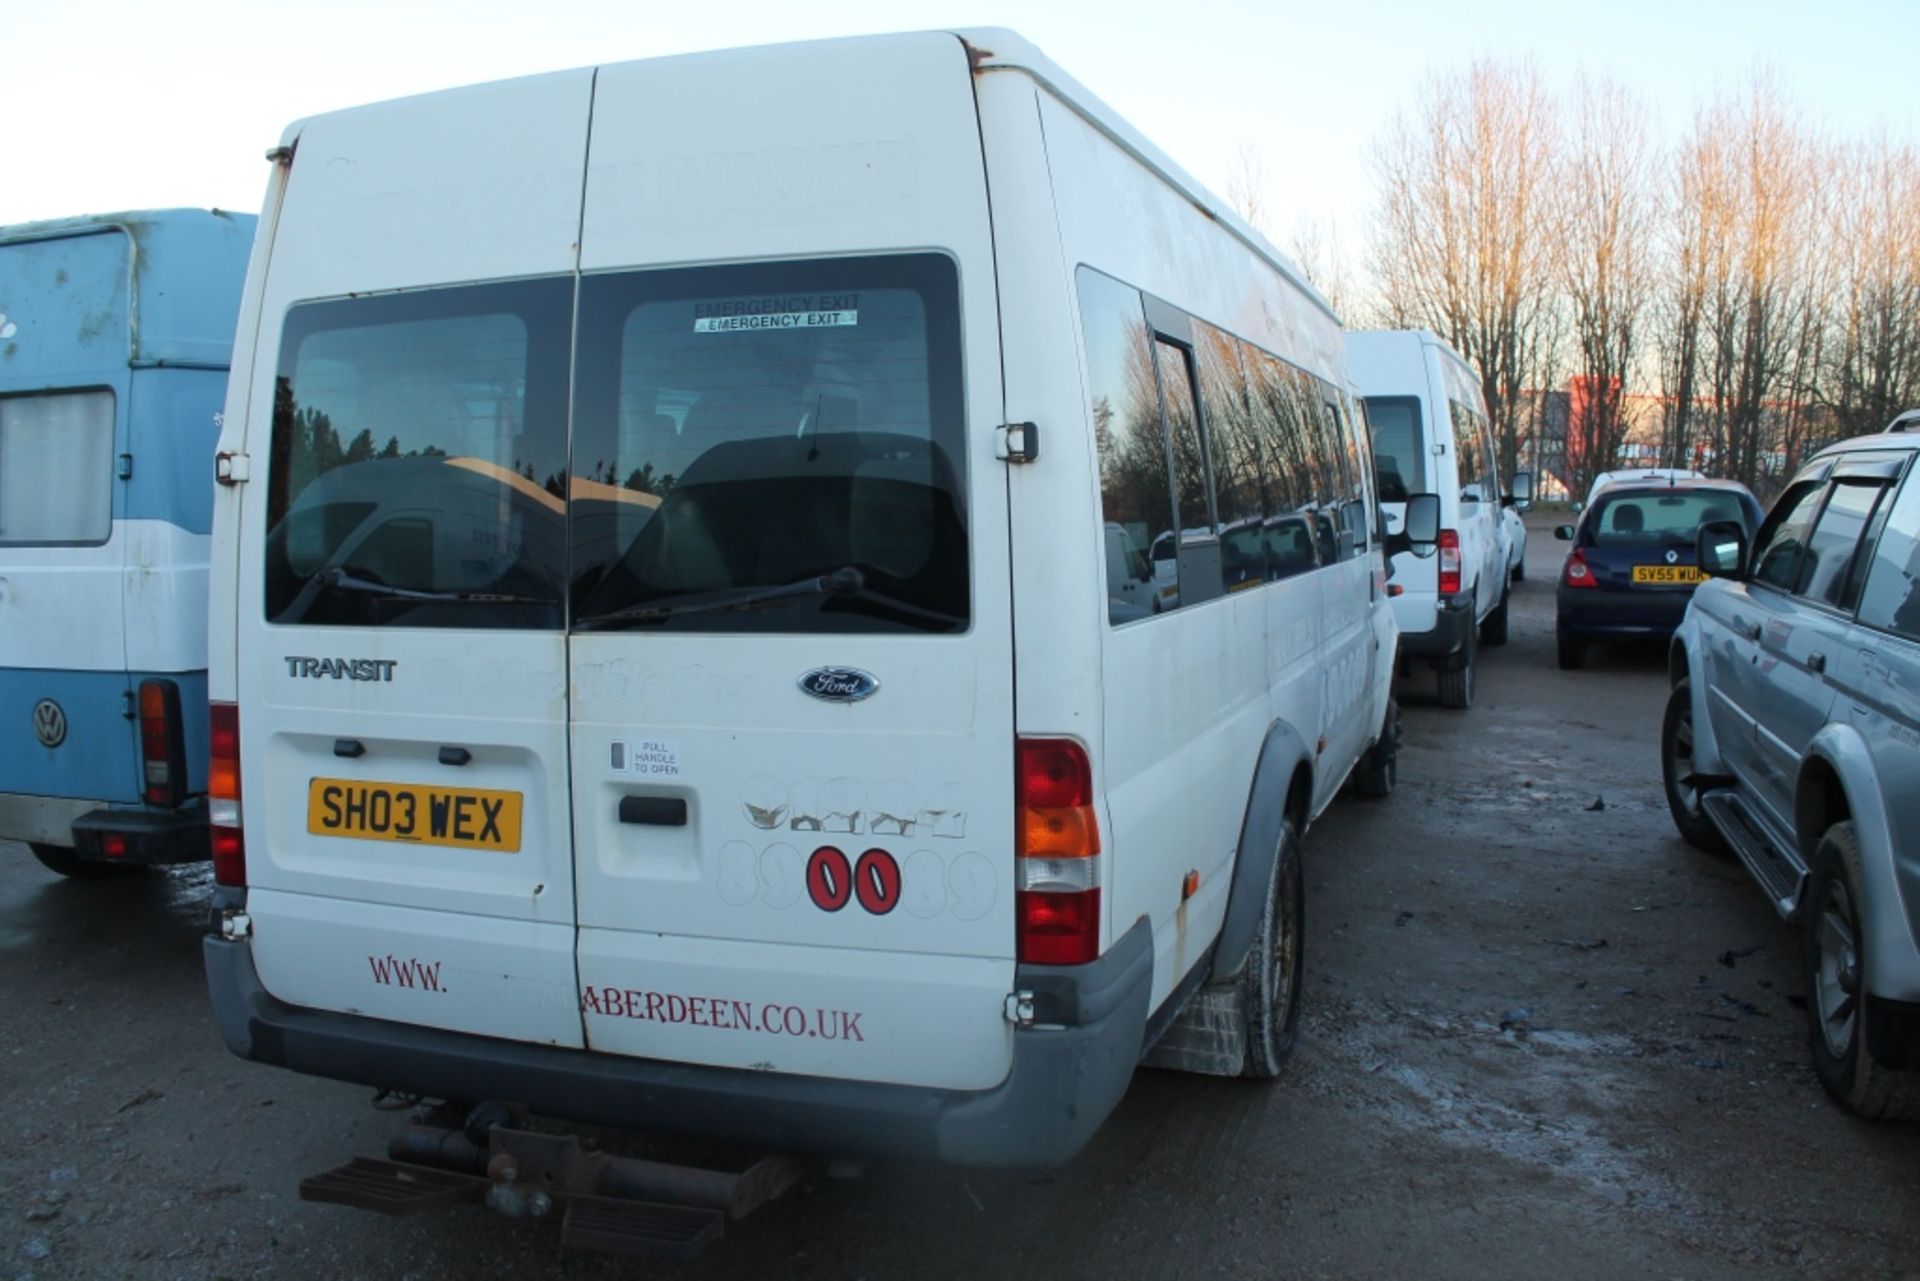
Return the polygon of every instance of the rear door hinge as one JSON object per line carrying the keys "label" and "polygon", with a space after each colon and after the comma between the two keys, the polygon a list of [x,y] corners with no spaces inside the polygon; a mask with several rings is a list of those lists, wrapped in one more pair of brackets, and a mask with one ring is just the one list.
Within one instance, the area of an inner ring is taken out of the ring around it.
{"label": "rear door hinge", "polygon": [[1013,463],[1022,464],[1035,462],[1039,455],[1039,434],[1037,425],[1031,422],[1004,424],[996,428],[995,437],[996,458]]}
{"label": "rear door hinge", "polygon": [[1020,990],[1007,994],[1003,1011],[1007,1021],[1018,1027],[1032,1027],[1035,1021],[1034,993],[1030,990]]}
{"label": "rear door hinge", "polygon": [[239,484],[250,478],[250,457],[244,453],[222,452],[216,455],[216,479],[220,484],[230,486]]}

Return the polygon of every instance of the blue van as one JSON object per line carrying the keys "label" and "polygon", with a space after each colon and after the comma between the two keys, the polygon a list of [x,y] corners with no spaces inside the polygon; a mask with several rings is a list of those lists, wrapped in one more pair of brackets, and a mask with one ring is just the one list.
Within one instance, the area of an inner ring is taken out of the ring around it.
{"label": "blue van", "polygon": [[214,455],[240,296],[256,218],[219,211],[169,210],[105,215],[0,227],[0,839],[25,842],[48,868],[68,876],[101,875],[126,866],[189,861],[208,857],[205,793],[207,756],[206,621]]}

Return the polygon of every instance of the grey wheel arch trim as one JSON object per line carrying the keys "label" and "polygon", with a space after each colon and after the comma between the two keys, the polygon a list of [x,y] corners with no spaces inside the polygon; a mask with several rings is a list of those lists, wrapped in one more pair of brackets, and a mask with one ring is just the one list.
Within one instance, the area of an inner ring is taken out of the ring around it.
{"label": "grey wheel arch trim", "polygon": [[1209,983],[1220,983],[1238,980],[1259,928],[1281,829],[1286,818],[1290,780],[1301,765],[1307,764],[1311,778],[1311,757],[1303,738],[1290,724],[1276,721],[1268,730],[1257,761],[1237,849],[1225,917],[1217,943]]}
{"label": "grey wheel arch trim", "polygon": [[[1868,989],[1874,997],[1903,1002],[1920,1002],[1920,939],[1914,936],[1915,907],[1920,907],[1920,850],[1897,854],[1893,846],[1883,797],[1880,793],[1866,743],[1850,725],[1835,722],[1823,727],[1804,753],[1796,794],[1816,785],[1810,777],[1816,760],[1834,773],[1845,796],[1860,851],[1862,883],[1860,901],[1853,906],[1866,937],[1863,959]],[[1810,853],[1824,832],[1797,833],[1804,840],[1803,854]],[[1807,813],[1807,807],[1797,803],[1796,809]]]}

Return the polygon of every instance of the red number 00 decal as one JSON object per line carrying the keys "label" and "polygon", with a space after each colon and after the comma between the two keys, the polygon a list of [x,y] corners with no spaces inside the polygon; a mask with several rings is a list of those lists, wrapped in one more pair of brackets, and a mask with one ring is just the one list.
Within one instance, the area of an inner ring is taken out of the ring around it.
{"label": "red number 00 decal", "polygon": [[854,888],[854,877],[846,856],[839,848],[824,846],[815,850],[808,860],[806,871],[806,883],[809,895],[816,906],[825,911],[837,912],[847,904]]}
{"label": "red number 00 decal", "polygon": [[883,849],[870,849],[861,855],[854,869],[854,887],[861,906],[871,914],[882,915],[889,913],[899,902],[901,891],[901,872],[895,859]]}

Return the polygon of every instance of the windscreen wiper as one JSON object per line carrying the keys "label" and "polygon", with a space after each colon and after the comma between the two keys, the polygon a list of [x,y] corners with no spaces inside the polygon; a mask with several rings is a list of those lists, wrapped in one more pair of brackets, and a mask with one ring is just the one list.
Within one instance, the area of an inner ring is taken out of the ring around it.
{"label": "windscreen wiper", "polygon": [[550,605],[557,603],[551,599],[517,594],[473,591],[433,591],[392,586],[356,573],[349,567],[336,566],[317,572],[312,581],[315,585],[334,590],[362,593],[385,599],[409,600],[426,602],[507,603]]}
{"label": "windscreen wiper", "polygon": [[856,596],[865,592],[864,575],[856,567],[846,566],[823,575],[813,576],[788,584],[762,588],[740,589],[712,598],[668,606],[634,604],[597,617],[576,621],[575,630],[604,630],[632,623],[651,623],[689,614],[747,610],[785,601],[818,595]]}

